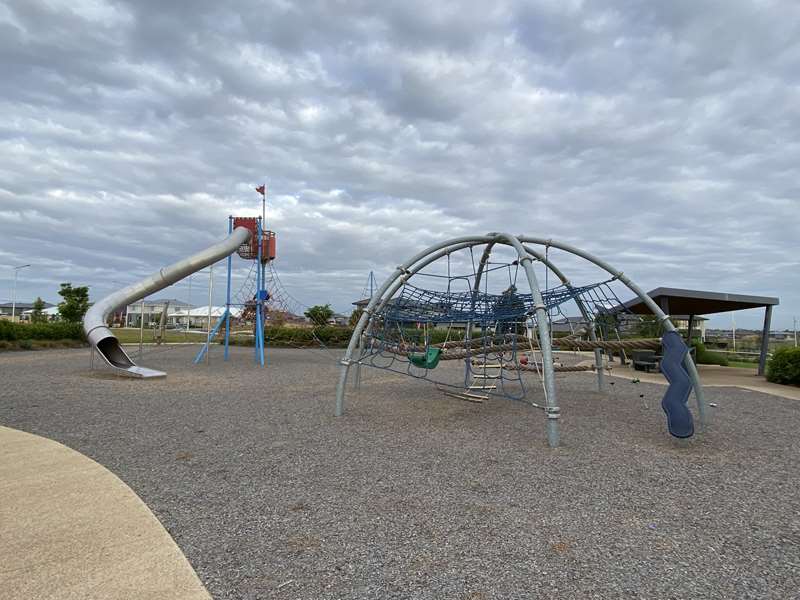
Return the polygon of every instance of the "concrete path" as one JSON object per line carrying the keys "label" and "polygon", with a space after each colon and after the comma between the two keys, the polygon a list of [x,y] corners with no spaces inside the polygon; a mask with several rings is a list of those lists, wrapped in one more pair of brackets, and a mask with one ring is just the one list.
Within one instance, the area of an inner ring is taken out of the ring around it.
{"label": "concrete path", "polygon": [[108,470],[85,456],[51,440],[0,426],[0,597],[31,600],[46,599],[150,599],[209,600],[210,596],[178,547],[158,520],[132,490]]}
{"label": "concrete path", "polygon": [[[771,383],[762,376],[758,376],[755,369],[749,369],[729,367],[723,367],[715,365],[698,365],[698,370],[703,387],[737,387],[793,400],[800,400],[800,388],[796,387]],[[666,381],[662,374],[637,371],[627,366],[620,366],[617,362],[611,372],[612,376],[630,379],[636,378],[644,382],[667,385]]]}

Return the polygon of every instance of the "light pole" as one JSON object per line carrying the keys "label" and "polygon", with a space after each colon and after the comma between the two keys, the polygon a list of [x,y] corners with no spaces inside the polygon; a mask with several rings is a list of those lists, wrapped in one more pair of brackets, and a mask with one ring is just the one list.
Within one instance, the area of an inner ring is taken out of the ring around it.
{"label": "light pole", "polygon": [[12,323],[15,322],[16,296],[16,291],[18,275],[19,271],[32,265],[26,264],[14,267],[14,282],[12,290],[12,308],[11,319]]}

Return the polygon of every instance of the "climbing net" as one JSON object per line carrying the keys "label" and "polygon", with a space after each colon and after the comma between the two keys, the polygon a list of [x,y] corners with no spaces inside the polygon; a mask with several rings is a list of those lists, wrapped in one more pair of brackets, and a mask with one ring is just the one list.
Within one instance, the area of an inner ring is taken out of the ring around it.
{"label": "climbing net", "polygon": [[[301,316],[309,307],[293,296],[282,281],[271,260],[264,267],[264,286],[268,295],[262,304],[263,318],[265,325],[265,342],[290,347],[324,351],[330,358],[338,360],[338,356],[334,356],[320,337],[320,327],[315,325],[298,327],[271,327],[280,324],[284,324]],[[231,305],[241,307],[242,311],[237,320],[241,323],[254,323],[257,310],[257,261],[253,261],[240,287],[232,296]]]}
{"label": "climbing net", "polygon": [[[479,402],[495,395],[518,401],[526,399],[527,387],[523,373],[536,374],[544,390],[542,368],[544,359],[540,349],[538,320],[544,315],[553,347],[563,350],[590,350],[619,351],[631,345],[619,337],[620,322],[631,316],[615,292],[616,277],[581,285],[562,282],[550,287],[551,277],[545,270],[541,292],[542,306],[538,306],[533,293],[520,291],[530,287],[518,260],[476,260],[474,247],[449,253],[429,269],[421,270],[406,278],[391,296],[375,305],[359,343],[356,363],[432,382],[444,393],[463,399]],[[554,370],[564,372],[592,370],[594,366],[556,365]],[[640,346],[653,347],[653,341],[639,341]],[[558,335],[552,332],[558,324]]]}

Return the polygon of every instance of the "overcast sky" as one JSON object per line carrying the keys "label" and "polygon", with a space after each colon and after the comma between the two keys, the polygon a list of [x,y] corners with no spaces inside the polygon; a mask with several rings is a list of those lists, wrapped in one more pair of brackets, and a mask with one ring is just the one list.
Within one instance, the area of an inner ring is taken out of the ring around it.
{"label": "overcast sky", "polygon": [[[774,327],[791,327],[793,314],[800,316],[800,3],[753,0],[448,2],[438,1],[290,2],[15,0],[0,3],[0,301],[11,300],[12,265],[33,264],[21,273],[17,298],[56,301],[58,283],[89,284],[94,300],[225,235],[228,214],[257,214],[260,201],[252,187],[266,180],[269,191],[268,226],[279,234],[277,269],[290,292],[306,304],[329,302],[347,313],[373,269],[379,279],[421,248],[451,236],[502,230],[561,239],[600,255],[649,290],[660,285],[780,296]],[[759,326],[760,314],[740,314],[737,326]],[[186,300],[186,285],[167,291]],[[729,326],[729,315],[713,322]]]}

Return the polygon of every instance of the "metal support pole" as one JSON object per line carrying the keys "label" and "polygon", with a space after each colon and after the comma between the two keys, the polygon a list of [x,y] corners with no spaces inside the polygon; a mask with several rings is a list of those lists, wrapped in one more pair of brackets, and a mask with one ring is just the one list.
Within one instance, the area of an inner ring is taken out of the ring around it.
{"label": "metal support pole", "polygon": [[692,330],[694,325],[695,317],[694,313],[689,315],[688,324],[687,335],[686,337],[687,345],[691,346]]}
{"label": "metal support pole", "polygon": [[185,331],[185,341],[189,340],[188,339],[188,335],[190,328],[191,314],[192,306],[191,302],[192,280],[192,275],[189,275],[188,288],[188,296],[187,317],[187,321]]}
{"label": "metal support pole", "polygon": [[256,317],[256,362],[265,367],[264,350],[263,307],[262,292],[263,282],[261,265],[262,253],[262,236],[263,234],[261,217],[257,222],[257,241],[258,245],[257,256],[257,268]]}
{"label": "metal support pole", "polygon": [[262,292],[265,299],[262,301],[262,350],[264,357],[264,365],[268,365],[268,355],[266,349],[266,325],[267,327],[266,319],[268,311],[266,301],[267,292],[266,287],[266,264],[265,262],[261,264],[261,272]]}
{"label": "metal support pole", "polygon": [[210,364],[210,355],[211,333],[211,316],[213,297],[213,264],[209,266],[209,285],[208,304],[207,327],[207,346],[209,350],[206,353],[206,365]]}
{"label": "metal support pole", "polygon": [[[668,331],[676,330],[674,326],[668,317],[668,313],[660,308],[643,290],[620,271],[616,270],[607,263],[591,254],[571,245],[549,239],[524,236],[520,238],[523,242],[546,245],[557,248],[586,259],[616,277],[642,300],[652,313],[658,317]],[[707,424],[705,399],[702,386],[696,366],[692,358],[688,354],[683,362],[693,384],[701,429]]]}
{"label": "metal support pole", "polygon": [[[573,292],[574,288],[568,278],[552,263],[547,254],[544,254],[530,247],[523,245],[524,250],[529,254],[538,260],[548,269],[556,275],[564,286]],[[591,341],[598,341],[597,337],[595,323],[585,306],[580,296],[575,294],[574,300],[581,314],[589,329],[588,333]],[[594,352],[598,391],[602,392],[605,391],[605,374],[603,370],[602,349],[595,347]]]}
{"label": "metal support pole", "polygon": [[390,276],[379,288],[368,304],[357,323],[341,363],[340,376],[336,392],[336,403],[335,416],[342,416],[344,410],[345,388],[352,356],[361,335],[370,320],[373,312],[380,310],[382,306],[396,291],[410,274],[409,268],[425,258],[423,263],[415,267],[415,270],[456,249],[464,248],[492,241],[489,236],[469,236],[449,240],[426,249],[396,268]]}
{"label": "metal support pole", "polygon": [[[224,361],[229,361],[229,355],[230,323],[231,295],[232,258],[232,254],[227,257],[227,278],[226,301],[225,331],[224,344]],[[233,227],[233,217],[229,215],[229,221],[228,234],[232,233]]]}
{"label": "metal support pole", "polygon": [[17,288],[18,276],[19,271],[23,269],[32,266],[29,264],[14,267],[14,282],[12,290],[12,305],[11,322],[13,323],[16,319],[15,315],[16,309],[16,292]]}
{"label": "metal support pole", "polygon": [[[605,389],[605,378],[603,361],[602,354],[602,349],[596,347],[594,350],[595,365],[597,372],[597,379],[598,391],[603,392]],[[591,341],[596,341],[596,335],[594,340]]]}
{"label": "metal support pole", "polygon": [[[266,197],[267,189],[266,182],[263,183],[262,204],[262,214],[260,226],[259,241],[259,267],[261,270],[261,288],[265,293],[266,289],[265,277],[266,275],[266,261],[261,259],[267,259],[262,255],[266,221]],[[265,334],[265,328],[266,324],[264,320],[265,317],[264,312],[265,299],[261,305],[262,324],[261,343],[261,365],[266,366]]]}
{"label": "metal support pole", "polygon": [[532,264],[533,259],[525,250],[520,240],[516,237],[506,234],[497,234],[498,240],[504,240],[516,250],[521,264],[526,274],[535,305],[536,318],[539,337],[539,345],[542,358],[542,367],[546,396],[546,400],[547,432],[548,444],[552,449],[559,446],[559,429],[558,422],[560,414],[556,396],[555,375],[546,306],[544,302]]}
{"label": "metal support pole", "polygon": [[[356,362],[353,380],[353,389],[360,389],[361,375],[361,366],[360,362]],[[361,337],[360,335],[356,347],[356,355],[360,361],[362,353],[361,345]]]}
{"label": "metal support pole", "polygon": [[768,305],[765,309],[765,315],[762,336],[760,356],[759,358],[758,375],[761,376],[765,373],[766,362],[769,346],[769,338],[773,305]]}
{"label": "metal support pole", "polygon": [[15,321],[16,297],[16,290],[17,286],[18,274],[19,269],[15,267],[14,272],[14,281],[12,291],[12,303],[11,322],[14,323]]}
{"label": "metal support pole", "polygon": [[144,321],[144,314],[145,300],[143,297],[140,303],[140,328],[139,351],[139,359],[141,359],[143,355],[143,343]]}

